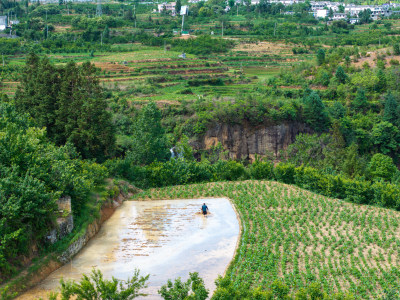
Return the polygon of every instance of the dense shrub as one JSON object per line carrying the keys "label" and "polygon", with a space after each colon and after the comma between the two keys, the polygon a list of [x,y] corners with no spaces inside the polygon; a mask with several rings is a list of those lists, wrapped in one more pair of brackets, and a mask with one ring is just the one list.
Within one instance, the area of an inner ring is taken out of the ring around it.
{"label": "dense shrub", "polygon": [[170,41],[173,46],[173,50],[199,55],[204,55],[214,53],[219,53],[226,52],[235,45],[232,40],[227,40],[219,38],[211,38],[210,36],[204,35],[205,36],[200,36],[196,38],[191,38],[186,40],[178,39],[174,39]]}
{"label": "dense shrub", "polygon": [[295,167],[295,165],[291,164],[278,163],[275,168],[274,170],[274,174],[277,181],[279,181],[290,184],[294,183]]}
{"label": "dense shrub", "polygon": [[259,180],[262,179],[272,179],[274,174],[273,172],[274,168],[272,163],[268,161],[261,161],[257,160],[252,164],[250,166],[250,172],[251,178]]}
{"label": "dense shrub", "polygon": [[227,181],[245,180],[250,178],[257,179],[270,179],[289,184],[294,184],[300,187],[329,197],[343,199],[350,202],[361,204],[375,205],[400,210],[400,187],[395,184],[381,181],[373,182],[359,178],[351,179],[343,175],[333,174],[327,174],[314,168],[301,166],[296,168],[292,163],[278,163],[274,168],[271,162],[256,161],[247,168],[241,162],[220,160],[213,164],[206,162],[198,162],[179,158],[163,163],[157,162],[141,167],[131,165],[124,160],[110,160],[105,163],[111,175],[125,177],[137,186],[143,188],[158,187],[172,185],[179,185],[192,183],[229,180]]}
{"label": "dense shrub", "polygon": [[230,161],[219,160],[214,166],[214,171],[213,178],[215,181],[226,180],[234,181],[240,179],[244,179],[246,176],[246,171],[244,166],[240,163],[235,161],[229,160]]}
{"label": "dense shrub", "polygon": [[61,196],[69,195],[72,199],[72,206],[74,214],[79,214],[91,192],[107,175],[106,168],[90,161],[81,161],[71,144],[61,147],[57,147],[48,141],[45,129],[33,128],[27,115],[21,115],[17,113],[12,105],[8,103],[0,103],[0,239],[0,280],[11,273],[15,265],[19,263],[17,256],[28,253],[30,244],[34,241],[38,246],[42,245],[46,234],[53,224],[57,209],[55,202]]}

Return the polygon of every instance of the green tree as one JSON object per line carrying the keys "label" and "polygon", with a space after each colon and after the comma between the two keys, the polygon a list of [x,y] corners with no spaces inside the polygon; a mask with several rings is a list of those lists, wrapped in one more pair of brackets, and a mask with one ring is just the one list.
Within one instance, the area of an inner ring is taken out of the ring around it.
{"label": "green tree", "polygon": [[368,103],[365,91],[363,88],[359,88],[357,91],[356,95],[353,102],[352,103],[353,108],[359,111],[364,111],[367,109],[368,105]]}
{"label": "green tree", "polygon": [[375,154],[374,154],[368,166],[368,171],[372,178],[375,179],[383,179],[389,181],[390,181],[397,169],[393,162],[392,158],[386,155],[379,153]]}
{"label": "green tree", "polygon": [[372,130],[372,138],[374,143],[379,151],[384,154],[389,154],[394,152],[398,150],[400,137],[399,134],[399,129],[391,123],[387,122],[386,120],[375,125]]}
{"label": "green tree", "polygon": [[337,81],[342,84],[346,83],[348,77],[347,76],[345,72],[342,67],[343,66],[338,66],[338,67],[335,74]]}
{"label": "green tree", "polygon": [[106,40],[107,39],[110,37],[110,31],[108,25],[106,25],[104,30],[103,32],[103,36]]}
{"label": "green tree", "polygon": [[189,160],[194,160],[193,148],[191,147],[189,143],[189,139],[187,136],[183,134],[180,140],[177,144],[176,146],[176,150],[184,159]]}
{"label": "green tree", "polygon": [[287,158],[288,162],[295,164],[297,167],[303,164],[307,166],[319,167],[324,158],[323,150],[331,141],[331,137],[326,134],[316,135],[318,134],[298,134],[294,143],[289,146],[285,154]]}
{"label": "green tree", "polygon": [[79,66],[72,62],[63,67],[56,67],[50,64],[46,57],[41,59],[32,53],[27,59],[26,65],[21,84],[17,90],[15,102],[17,108],[20,112],[29,113],[32,117],[36,126],[47,128],[49,138],[58,145],[63,145],[71,141],[84,158],[95,158],[101,161],[113,155],[115,148],[115,132],[110,113],[107,109],[107,103],[103,95],[98,79],[95,75],[96,70],[94,66],[89,63],[85,63]]}
{"label": "green tree", "polygon": [[346,152],[345,148],[346,144],[343,136],[341,130],[338,120],[334,121],[330,132],[331,134],[331,142],[323,149],[323,153],[325,157],[323,163],[325,167],[329,167],[331,169],[337,170],[341,170]]}
{"label": "green tree", "polygon": [[385,21],[384,26],[386,30],[391,30],[391,28],[393,24],[390,22],[386,22]]}
{"label": "green tree", "polygon": [[133,19],[133,14],[132,9],[128,8],[126,12],[125,10],[124,17],[124,19],[127,20],[132,21]]}
{"label": "green tree", "polygon": [[166,135],[161,123],[161,111],[159,110],[154,102],[151,102],[143,107],[136,118],[133,126],[132,147],[131,151],[128,152],[127,159],[133,163],[142,165],[151,163],[155,161],[165,161],[169,156],[168,144]]}
{"label": "green tree", "polygon": [[6,276],[13,271],[12,265],[17,255],[25,254],[29,251],[32,240],[41,248],[50,228],[57,208],[54,201],[63,195],[71,196],[73,213],[78,215],[91,190],[105,178],[105,168],[90,162],[84,162],[73,158],[77,155],[72,146],[57,147],[48,141],[45,128],[32,127],[32,121],[27,114],[19,114],[11,104],[3,102],[0,105],[0,240],[0,274]]}
{"label": "green tree", "polygon": [[51,64],[47,57],[40,59],[36,54],[31,54],[26,58],[26,63],[22,77],[21,84],[16,92],[15,103],[17,110],[21,112],[28,113],[33,117],[36,126],[41,127],[46,127],[48,135],[52,137],[56,135],[55,120],[56,122],[57,99],[59,91],[60,81],[59,73],[55,66]]}
{"label": "green tree", "polygon": [[393,95],[394,94],[388,93],[387,97],[386,95],[384,110],[383,116],[383,120],[391,123],[397,126],[399,125],[400,115],[399,106],[397,101]]}
{"label": "green tree", "polygon": [[323,131],[327,129],[329,124],[329,119],[327,111],[323,103],[318,94],[313,90],[309,95],[305,97],[304,102],[304,115],[306,122],[313,128],[317,131]]}
{"label": "green tree", "polygon": [[329,110],[330,114],[331,115],[333,119],[339,119],[343,118],[346,114],[346,109],[339,101],[335,101],[332,106],[331,106]]}
{"label": "green tree", "polygon": [[394,43],[396,44],[393,44],[393,54],[396,55],[400,55],[400,45],[398,43]]}
{"label": "green tree", "polygon": [[360,24],[363,24],[372,22],[371,14],[371,10],[370,9],[366,9],[366,10],[361,11],[358,16],[359,16],[359,20]]}
{"label": "green tree", "polygon": [[319,50],[318,48],[317,55],[317,63],[318,65],[322,65],[325,61],[325,50],[321,48]]}
{"label": "green tree", "polygon": [[182,5],[181,0],[176,0],[176,7],[175,5],[176,13],[179,14],[180,14],[181,7]]}
{"label": "green tree", "polygon": [[343,172],[349,176],[349,177],[353,177],[362,173],[362,167],[360,163],[358,151],[358,146],[356,143],[352,143],[347,149],[347,153],[346,153],[344,162],[343,167]]}
{"label": "green tree", "polygon": [[177,299],[186,300],[203,300],[207,299],[209,292],[205,287],[203,279],[199,277],[197,272],[189,273],[189,278],[186,282],[182,282],[180,278],[175,279],[175,281],[168,280],[167,284],[162,286],[158,292],[164,300],[173,300]]}
{"label": "green tree", "polygon": [[347,68],[349,68],[351,62],[351,58],[348,56],[346,56],[345,59],[345,63]]}
{"label": "green tree", "polygon": [[141,293],[140,289],[147,287],[147,282],[149,275],[144,277],[139,275],[139,270],[135,270],[133,277],[125,281],[120,280],[113,277],[110,281],[103,278],[103,274],[98,270],[93,270],[90,275],[83,274],[82,278],[80,282],[70,281],[65,282],[62,278],[61,281],[61,295],[63,300],[71,299],[71,297],[77,297],[77,299],[88,300],[99,299],[128,300],[136,298],[140,296],[146,296],[146,294]]}
{"label": "green tree", "polygon": [[377,72],[377,75],[378,81],[376,82],[375,89],[377,92],[381,92],[386,89],[387,84],[386,80],[386,76],[384,70],[383,71],[380,67]]}

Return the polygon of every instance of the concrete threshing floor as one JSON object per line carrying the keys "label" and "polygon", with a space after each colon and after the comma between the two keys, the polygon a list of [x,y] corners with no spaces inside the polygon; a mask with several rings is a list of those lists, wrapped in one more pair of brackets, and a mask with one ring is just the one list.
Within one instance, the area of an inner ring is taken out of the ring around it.
{"label": "concrete threshing floor", "polygon": [[[207,288],[212,292],[215,288],[214,282],[218,275],[223,274],[234,254],[239,235],[239,223],[235,212],[229,200],[224,198],[217,199],[161,200],[149,201],[131,201],[125,202],[116,211],[110,219],[104,223],[100,231],[71,262],[54,272],[35,288],[29,291],[17,299],[33,299],[37,297],[46,295],[50,290],[57,290],[60,278],[78,280],[84,273],[89,274],[93,268],[100,269],[106,278],[113,276],[119,279],[126,279],[132,275],[135,268],[140,269],[141,275],[150,274],[149,287],[146,291],[150,295],[144,299],[160,299],[156,291],[170,279],[180,277],[186,281],[189,272],[198,272],[205,282]],[[203,201],[208,205],[211,214],[205,217],[199,212]]]}

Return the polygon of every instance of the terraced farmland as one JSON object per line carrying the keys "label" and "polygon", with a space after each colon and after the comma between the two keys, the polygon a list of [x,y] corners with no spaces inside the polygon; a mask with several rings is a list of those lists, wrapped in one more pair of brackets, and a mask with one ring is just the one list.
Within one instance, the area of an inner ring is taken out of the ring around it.
{"label": "terraced farmland", "polygon": [[321,283],[326,293],[350,291],[357,299],[375,299],[380,297],[384,290],[398,289],[400,276],[399,266],[400,262],[400,212],[369,206],[358,205],[317,195],[299,188],[274,182],[246,181],[236,183],[232,182],[170,187],[145,191],[136,197],[143,199],[170,199],[208,197],[229,197],[235,205],[240,215],[242,226],[242,237],[235,257],[227,272],[237,284],[243,283],[247,285],[269,287],[274,280],[281,278],[293,292],[316,280]]}
{"label": "terraced farmland", "polygon": [[100,62],[102,63],[95,62],[93,63],[103,71],[99,78],[103,82],[120,82],[144,80],[155,82],[180,82],[191,79],[202,79],[206,74],[208,79],[209,77],[229,79],[229,74],[227,74],[228,68],[217,61],[209,61],[197,58],[192,58],[190,59],[174,59],[176,60],[168,59],[140,60],[119,62]]}
{"label": "terraced farmland", "polygon": [[[284,45],[274,46],[270,43],[261,43],[257,44],[240,44],[229,53],[204,58],[189,54],[183,59],[178,56],[182,53],[174,51],[166,51],[159,47],[151,47],[132,44],[127,52],[96,52],[92,58],[89,54],[77,53],[61,53],[49,55],[49,59],[56,64],[64,64],[70,61],[74,61],[78,64],[89,61],[95,64],[99,69],[98,75],[102,86],[114,91],[133,91],[125,95],[129,100],[146,101],[150,98],[157,101],[176,101],[197,99],[196,95],[211,96],[234,96],[243,89],[248,89],[258,82],[264,83],[282,69],[309,59],[307,55],[293,57],[290,46]],[[3,78],[2,88],[6,94],[14,95],[18,84],[18,71]],[[9,64],[14,68],[22,68],[24,63],[24,57],[17,56],[9,58]],[[136,85],[146,85],[146,92],[141,88],[137,90]],[[248,79],[243,80],[242,74]]]}

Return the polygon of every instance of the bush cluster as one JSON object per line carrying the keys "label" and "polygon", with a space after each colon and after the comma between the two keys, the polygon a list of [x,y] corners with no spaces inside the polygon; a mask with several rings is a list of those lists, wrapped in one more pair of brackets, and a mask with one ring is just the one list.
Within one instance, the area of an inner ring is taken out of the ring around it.
{"label": "bush cluster", "polygon": [[112,175],[125,177],[136,185],[142,188],[148,188],[204,182],[217,181],[231,181],[252,179],[263,180],[274,180],[289,184],[293,184],[305,189],[330,197],[342,199],[355,203],[373,205],[400,210],[400,187],[392,183],[381,181],[372,181],[348,178],[344,175],[337,175],[325,174],[315,168],[302,166],[298,167],[290,163],[278,163],[275,167],[271,162],[258,160],[248,166],[236,161],[228,160],[219,160],[213,164],[207,161],[197,162],[179,158],[164,162],[157,162],[144,166],[133,166],[125,160],[108,160],[106,165]]}

